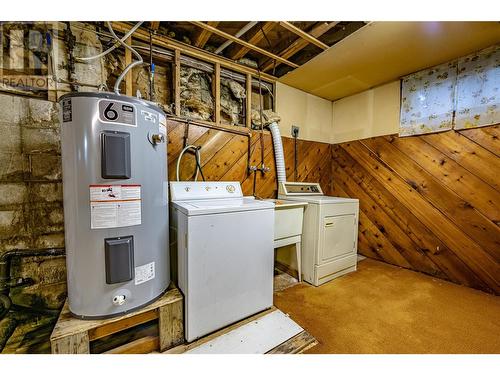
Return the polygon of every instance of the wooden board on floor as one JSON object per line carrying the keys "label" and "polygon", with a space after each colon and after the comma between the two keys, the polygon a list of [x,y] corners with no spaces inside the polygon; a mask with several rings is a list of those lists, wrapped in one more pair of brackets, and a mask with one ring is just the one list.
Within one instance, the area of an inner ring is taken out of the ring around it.
{"label": "wooden board on floor", "polygon": [[[238,322],[230,326],[202,338],[191,343],[182,344],[164,352],[161,354],[181,354],[206,343],[231,331],[277,310],[274,306],[272,308]],[[268,354],[285,354],[300,353],[308,349],[317,344],[317,341],[309,334],[304,330],[297,335],[269,351]]]}
{"label": "wooden board on floor", "polygon": [[300,354],[318,344],[318,341],[310,334],[305,330],[268,352],[265,354]]}

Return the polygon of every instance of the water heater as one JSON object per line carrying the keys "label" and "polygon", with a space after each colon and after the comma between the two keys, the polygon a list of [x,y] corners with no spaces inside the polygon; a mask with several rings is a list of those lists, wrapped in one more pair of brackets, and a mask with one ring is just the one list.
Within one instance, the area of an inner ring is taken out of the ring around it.
{"label": "water heater", "polygon": [[126,96],[100,92],[96,93],[73,93],[63,96],[60,101],[60,111],[66,256],[69,309],[73,315],[83,319],[96,319],[119,315],[144,306],[161,295],[170,283],[168,241],[168,199],[166,153],[166,119],[163,111],[153,103]]}

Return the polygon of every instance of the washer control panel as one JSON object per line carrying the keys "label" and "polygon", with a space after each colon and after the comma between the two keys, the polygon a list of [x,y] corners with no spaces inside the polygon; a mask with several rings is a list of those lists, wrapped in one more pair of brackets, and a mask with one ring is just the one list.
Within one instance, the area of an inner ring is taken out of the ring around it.
{"label": "washer control panel", "polygon": [[243,197],[241,186],[240,182],[230,182],[208,181],[203,182],[183,181],[177,182],[170,182],[170,190],[172,201],[201,199],[237,198]]}

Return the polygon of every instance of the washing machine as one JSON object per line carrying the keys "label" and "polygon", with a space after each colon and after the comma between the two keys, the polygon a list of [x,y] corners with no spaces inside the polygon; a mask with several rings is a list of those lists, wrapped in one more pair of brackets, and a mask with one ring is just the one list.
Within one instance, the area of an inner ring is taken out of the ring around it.
{"label": "washing machine", "polygon": [[172,225],[175,229],[177,241],[178,285],[184,296],[185,338],[189,342],[271,307],[273,303],[274,219],[274,203],[243,196],[239,182],[170,182],[172,218]]}
{"label": "washing machine", "polygon": [[304,221],[303,225],[301,266],[304,280],[313,285],[318,286],[335,278],[356,270],[357,262],[357,250],[359,211],[359,203],[358,199],[325,196],[319,183],[297,182],[280,182],[277,196],[281,199],[304,201],[308,203],[304,212]]}

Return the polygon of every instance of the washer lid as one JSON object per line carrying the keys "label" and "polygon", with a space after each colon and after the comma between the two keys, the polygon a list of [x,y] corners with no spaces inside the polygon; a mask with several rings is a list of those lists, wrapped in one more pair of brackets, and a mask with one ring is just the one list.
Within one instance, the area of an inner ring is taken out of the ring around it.
{"label": "washer lid", "polygon": [[172,201],[172,205],[179,210],[189,216],[211,214],[225,213],[267,209],[274,209],[274,203],[262,200],[257,200],[253,197],[244,197],[240,198],[217,199],[205,200]]}

